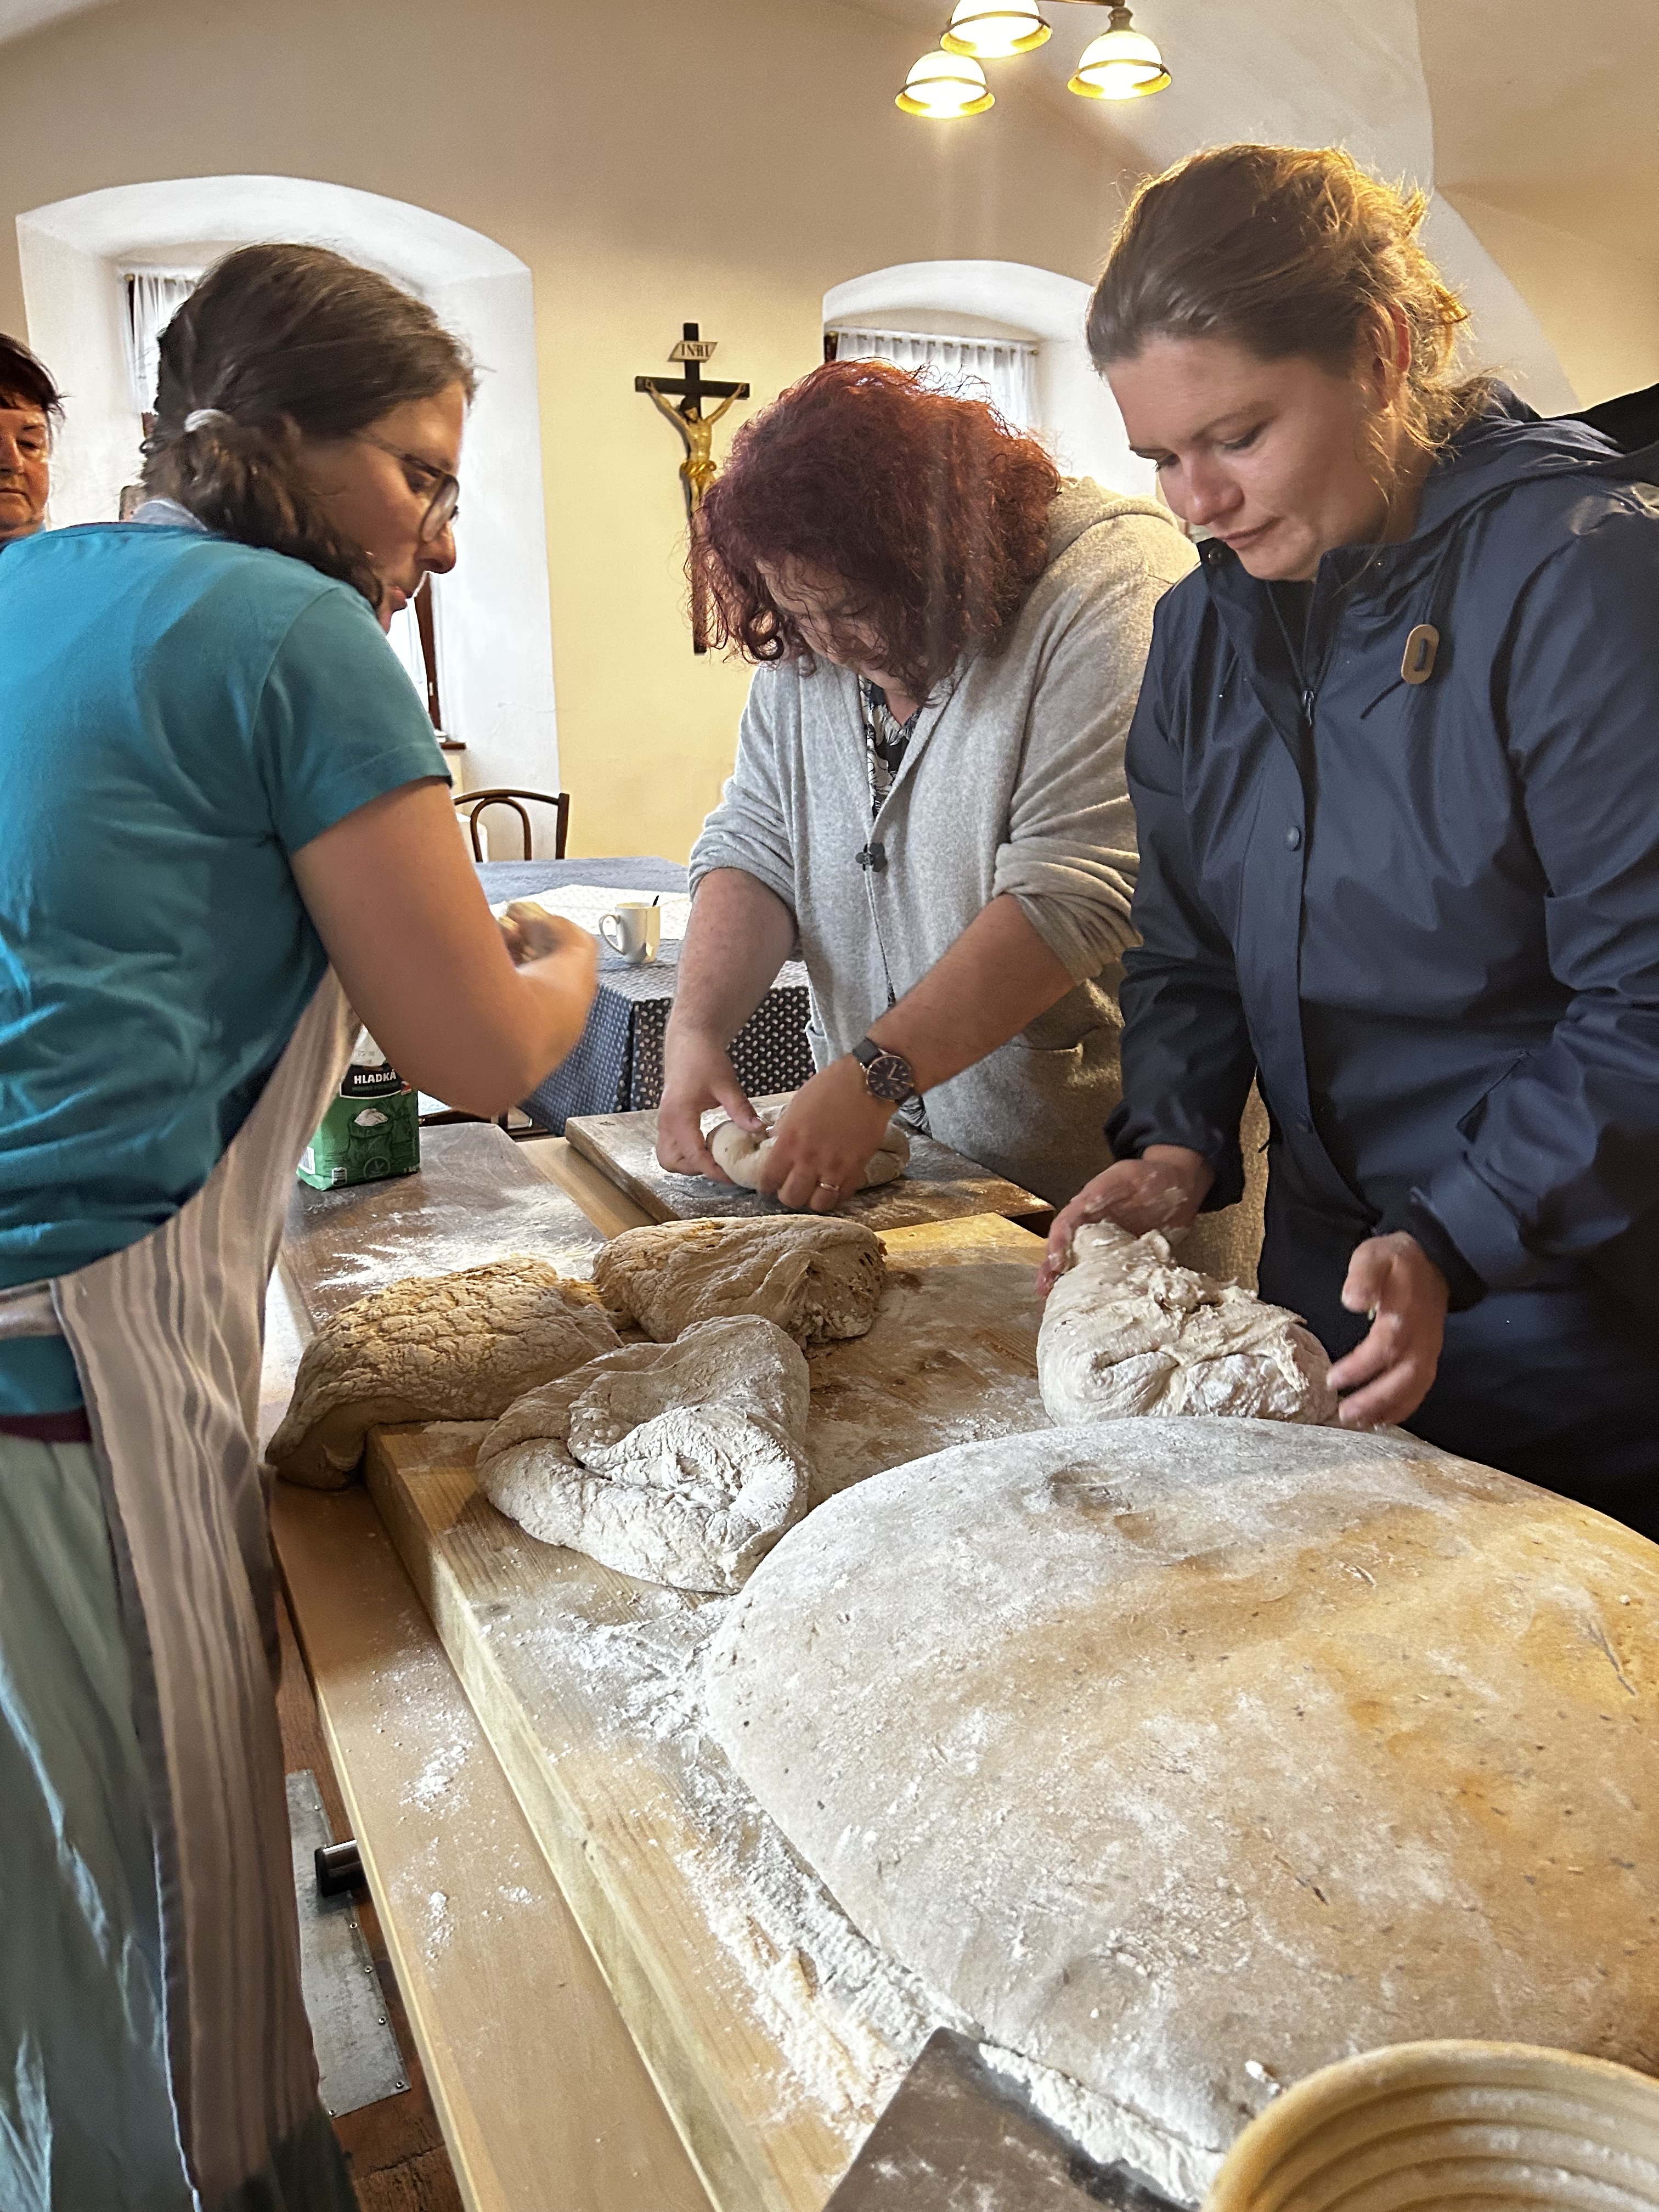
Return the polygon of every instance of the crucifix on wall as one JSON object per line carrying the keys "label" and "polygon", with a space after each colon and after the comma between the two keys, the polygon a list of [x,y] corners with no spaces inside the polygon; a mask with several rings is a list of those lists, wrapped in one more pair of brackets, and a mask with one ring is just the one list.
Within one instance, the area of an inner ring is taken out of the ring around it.
{"label": "crucifix on wall", "polygon": [[[689,527],[694,527],[698,508],[718,470],[712,456],[713,428],[737,400],[750,397],[750,385],[704,380],[702,367],[713,357],[718,342],[701,337],[698,323],[689,321],[668,358],[684,369],[681,379],[635,377],[635,392],[647,393],[682,437],[686,453],[679,470],[685,499]],[[708,611],[701,586],[694,575],[691,611],[693,651],[700,655],[708,652]],[[710,414],[703,414],[704,400],[720,401]]]}

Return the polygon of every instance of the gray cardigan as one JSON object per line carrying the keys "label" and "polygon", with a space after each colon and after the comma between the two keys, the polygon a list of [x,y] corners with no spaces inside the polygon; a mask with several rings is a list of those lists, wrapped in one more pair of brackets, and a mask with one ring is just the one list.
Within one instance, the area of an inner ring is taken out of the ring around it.
{"label": "gray cardigan", "polygon": [[[1167,512],[1150,501],[1111,495],[1087,479],[1067,482],[1054,502],[1049,558],[997,654],[970,654],[921,714],[893,786],[872,823],[863,721],[855,676],[821,659],[809,675],[794,664],[757,671],[741,726],[735,770],[690,855],[692,887],[714,868],[741,869],[767,885],[793,912],[813,994],[812,1051],[819,1067],[842,1054],[944,954],[994,896],[1012,895],[1077,986],[1020,1036],[927,1096],[927,1126],[944,1142],[1059,1204],[1109,1161],[1103,1126],[1120,1098],[1117,993],[1137,866],[1135,832],[1122,762],[1158,599],[1196,560]],[[879,847],[882,866],[860,864],[868,847]]]}

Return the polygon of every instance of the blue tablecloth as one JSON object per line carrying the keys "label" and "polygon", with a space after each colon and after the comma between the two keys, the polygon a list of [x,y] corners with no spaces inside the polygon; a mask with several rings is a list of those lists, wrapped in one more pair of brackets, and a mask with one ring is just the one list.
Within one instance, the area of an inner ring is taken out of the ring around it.
{"label": "blue tablecloth", "polygon": [[[660,1102],[663,1079],[663,1039],[673,994],[678,943],[668,942],[657,961],[633,968],[602,945],[599,991],[583,1038],[570,1056],[523,1103],[523,1109],[541,1127],[562,1134],[567,1117],[651,1109]],[[811,1076],[812,1062],[805,1035],[810,1003],[805,967],[787,963],[760,1006],[732,1042],[732,1057],[739,1079],[751,1097],[792,1091]],[[623,857],[612,859],[482,864],[477,872],[492,904],[561,887],[611,885],[667,894],[686,890],[686,869],[659,858]]]}

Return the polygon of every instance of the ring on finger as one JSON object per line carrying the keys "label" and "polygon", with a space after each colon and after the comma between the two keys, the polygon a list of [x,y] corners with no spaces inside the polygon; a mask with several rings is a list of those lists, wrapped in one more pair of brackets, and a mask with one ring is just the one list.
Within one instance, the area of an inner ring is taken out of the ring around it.
{"label": "ring on finger", "polygon": [[819,1178],[816,1186],[819,1188],[828,1189],[833,1193],[838,1194],[841,1187],[837,1182],[831,1182],[826,1179]]}

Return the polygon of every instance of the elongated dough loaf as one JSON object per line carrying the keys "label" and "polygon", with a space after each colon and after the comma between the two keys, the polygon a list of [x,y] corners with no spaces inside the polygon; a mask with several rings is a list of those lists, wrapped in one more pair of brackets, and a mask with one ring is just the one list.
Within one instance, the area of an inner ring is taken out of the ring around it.
{"label": "elongated dough loaf", "polygon": [[[757,1138],[729,1120],[718,1122],[708,1133],[708,1143],[720,1165],[732,1181],[744,1188],[759,1189],[761,1173],[769,1160],[772,1147],[772,1134],[785,1109],[781,1106],[764,1109],[761,1116],[769,1134]],[[880,1146],[866,1163],[860,1180],[854,1188],[860,1189],[878,1187],[902,1176],[910,1158],[909,1138],[902,1126],[895,1121],[890,1122]]]}
{"label": "elongated dough loaf", "polygon": [[1203,1418],[1115,1420],[955,1448],[876,1476],[820,1504],[770,1553],[734,1604],[710,1654],[708,1703],[715,1736],[744,1780],[862,1931],[1004,2045],[1108,2101],[1137,2164],[1186,2202],[1202,2195],[1226,2146],[1275,2089],[1336,2058],[1387,2044],[1450,2036],[1565,2047],[1652,2070],[1659,2047],[1659,1547],[1584,1508],[1401,1435]]}
{"label": "elongated dough loaf", "polygon": [[494,1419],[524,1392],[617,1345],[617,1332],[582,1285],[568,1284],[545,1261],[518,1255],[436,1278],[409,1278],[387,1285],[331,1316],[315,1333],[301,1356],[291,1403],[269,1447],[268,1458],[279,1476],[304,1486],[331,1490],[348,1484],[359,1465],[368,1430],[376,1425],[428,1420]]}
{"label": "elongated dough loaf", "polygon": [[1073,1242],[1073,1263],[1048,1295],[1038,1338],[1038,1377],[1044,1405],[1056,1424],[1140,1415],[1224,1414],[1317,1424],[1333,1418],[1338,1401],[1328,1382],[1329,1356],[1297,1316],[1247,1291],[1176,1264],[1167,1239],[1157,1231],[1137,1237],[1104,1222],[1079,1228]]}
{"label": "elongated dough loaf", "polygon": [[629,1345],[608,1352],[515,1401],[485,1438],[477,1455],[478,1484],[493,1504],[541,1540],[576,1549],[621,1571],[693,1591],[734,1591],[807,1504],[810,1470],[801,1449],[806,1429],[810,1380],[804,1354],[774,1323],[748,1316],[696,1323],[672,1344]]}
{"label": "elongated dough loaf", "polygon": [[885,1263],[879,1239],[859,1224],[811,1215],[656,1224],[626,1231],[606,1244],[594,1260],[593,1280],[609,1308],[624,1314],[659,1341],[669,1341],[696,1321],[747,1313],[771,1321],[800,1343],[861,1336],[871,1326],[885,1286]]}

